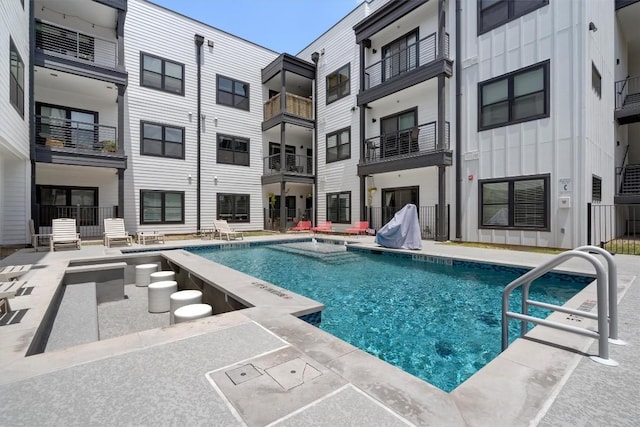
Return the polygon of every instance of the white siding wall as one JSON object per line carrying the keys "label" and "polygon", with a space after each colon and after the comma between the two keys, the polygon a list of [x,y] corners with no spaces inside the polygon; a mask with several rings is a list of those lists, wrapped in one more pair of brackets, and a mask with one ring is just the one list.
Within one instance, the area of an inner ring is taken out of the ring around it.
{"label": "white siding wall", "polygon": [[103,207],[109,207],[118,205],[118,182],[116,169],[106,168],[98,168],[68,165],[62,165],[39,163],[36,173],[36,185],[50,185],[92,187],[98,188],[98,206]]}
{"label": "white siding wall", "polygon": [[[473,174],[474,180],[464,180],[462,186],[463,240],[557,247],[570,247],[585,242],[586,226],[583,218],[586,205],[585,195],[590,192],[591,172],[587,183],[585,167],[590,169],[595,166],[585,164],[585,98],[591,97],[591,68],[586,44],[588,23],[583,2],[567,1],[551,1],[549,5],[499,27],[478,37],[476,28],[477,18],[475,2],[465,2],[463,11],[462,76],[462,135],[463,177]],[[478,111],[477,84],[482,81],[550,59],[550,118],[478,132]],[[492,230],[478,230],[478,179],[522,176],[520,175],[550,174],[550,232]],[[560,179],[570,179],[572,184],[571,209],[561,209],[558,202],[558,183]],[[608,75],[602,86],[611,83],[612,76]],[[610,108],[603,117],[612,117]],[[601,145],[600,136],[595,145]],[[606,73],[612,72],[603,66]]]}
{"label": "white siding wall", "polygon": [[[25,1],[24,10],[19,1],[0,1],[0,67],[2,78],[0,78],[0,203],[0,245],[21,244],[28,242],[28,234],[27,221],[30,215],[29,110],[29,2]],[[9,100],[9,90],[10,38],[14,43],[24,64],[24,117],[20,116]]]}
{"label": "white siding wall", "polygon": [[[145,230],[140,224],[140,189],[185,191],[185,225],[152,226],[170,232],[194,232],[197,225],[196,210],[197,102],[195,33],[206,37],[202,53],[202,125],[202,197],[202,228],[210,228],[216,213],[216,193],[251,194],[250,224],[236,224],[239,229],[261,229],[263,225],[261,188],[262,156],[261,122],[263,117],[261,70],[277,56],[274,52],[184,17],[142,0],[130,0],[128,6],[125,33],[126,68],[129,72],[129,82],[126,95],[126,120],[128,129],[125,133],[129,163],[126,173],[125,218],[128,230]],[[140,120],[185,127],[185,160],[140,155]],[[185,95],[181,96],[140,86],[140,51],[185,64]],[[217,132],[250,138],[250,167],[216,164],[216,136]],[[216,74],[250,83],[250,112],[216,104]],[[214,48],[208,47],[208,39],[214,42]],[[216,186],[214,177],[218,178]]]}

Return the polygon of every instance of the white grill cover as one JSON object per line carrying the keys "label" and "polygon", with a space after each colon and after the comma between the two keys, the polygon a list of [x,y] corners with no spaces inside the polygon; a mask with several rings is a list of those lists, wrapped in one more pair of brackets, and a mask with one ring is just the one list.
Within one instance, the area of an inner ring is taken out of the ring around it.
{"label": "white grill cover", "polygon": [[380,245],[385,247],[399,249],[422,249],[422,243],[419,223],[416,206],[412,204],[407,204],[399,211],[394,216],[394,217],[377,232],[375,242]]}

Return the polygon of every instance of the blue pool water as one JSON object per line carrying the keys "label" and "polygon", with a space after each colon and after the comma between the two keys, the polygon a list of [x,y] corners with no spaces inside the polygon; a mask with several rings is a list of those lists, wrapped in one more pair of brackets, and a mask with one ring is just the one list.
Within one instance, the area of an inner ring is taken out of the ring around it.
{"label": "blue pool water", "polygon": [[[501,349],[501,300],[503,288],[524,271],[475,263],[457,263],[446,265],[414,261],[410,258],[360,251],[348,252],[314,258],[277,250],[279,244],[234,250],[192,249],[193,253],[321,302],[325,305],[320,328],[448,392],[452,390],[498,355]],[[555,304],[562,304],[593,279],[554,274],[551,279],[546,276],[533,283],[530,290],[532,298]],[[519,333],[519,322],[512,320],[510,324],[510,338],[515,339]],[[519,294],[513,293],[511,306],[514,311],[519,311]],[[530,314],[545,318],[549,313],[544,310],[531,308]]]}

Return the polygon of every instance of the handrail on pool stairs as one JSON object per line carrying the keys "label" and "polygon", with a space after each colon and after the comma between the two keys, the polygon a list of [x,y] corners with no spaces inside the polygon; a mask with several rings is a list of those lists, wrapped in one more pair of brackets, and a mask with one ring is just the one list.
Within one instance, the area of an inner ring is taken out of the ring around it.
{"label": "handrail on pool stairs", "polygon": [[[618,362],[609,358],[608,343],[623,345],[627,344],[618,338],[617,299],[617,269],[614,258],[608,251],[596,246],[583,246],[564,252],[519,277],[506,286],[503,292],[502,303],[502,352],[509,346],[508,318],[521,319],[521,337],[527,333],[528,322],[599,339],[599,355],[590,357],[593,361],[611,366],[617,366]],[[529,289],[532,282],[564,262],[572,258],[582,258],[591,263],[596,271],[597,289],[597,314],[580,310],[572,309],[529,299]],[[597,320],[598,331],[591,330],[544,319],[528,316],[528,309],[530,305]],[[522,285],[522,313],[509,312],[509,296],[514,289]],[[591,253],[601,254],[607,262],[608,272],[608,290],[607,286],[607,275],[602,262]]]}

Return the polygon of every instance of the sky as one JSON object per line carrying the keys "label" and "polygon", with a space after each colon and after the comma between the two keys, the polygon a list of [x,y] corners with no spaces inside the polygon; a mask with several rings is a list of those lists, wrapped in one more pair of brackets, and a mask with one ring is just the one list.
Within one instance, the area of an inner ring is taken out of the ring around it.
{"label": "sky", "polygon": [[151,2],[162,6],[280,53],[297,54],[308,45],[356,7],[363,0],[150,0]]}

